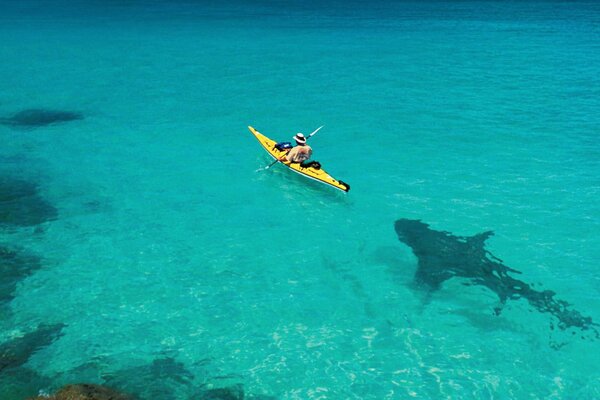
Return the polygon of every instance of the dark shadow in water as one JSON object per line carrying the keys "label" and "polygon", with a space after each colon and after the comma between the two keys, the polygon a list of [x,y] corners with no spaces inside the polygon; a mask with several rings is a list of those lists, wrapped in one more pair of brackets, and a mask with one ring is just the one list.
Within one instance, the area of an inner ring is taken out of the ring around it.
{"label": "dark shadow in water", "polygon": [[40,396],[29,400],[135,400],[135,398],[129,395],[108,387],[95,384],[70,384],[60,388],[53,396]]}
{"label": "dark shadow in water", "polygon": [[224,388],[217,388],[211,389],[201,392],[198,396],[199,399],[204,400],[244,400],[244,391],[242,385],[235,385],[235,386]]}
{"label": "dark shadow in water", "polygon": [[[258,400],[274,400],[274,397],[245,393],[242,384],[237,384],[226,386],[216,378],[210,380],[211,383],[196,385],[194,381],[198,379],[180,362],[171,357],[164,356],[154,360],[151,364],[143,365],[120,370],[114,372],[101,374],[101,378],[105,384],[131,394],[137,399],[144,400],[173,400],[184,398],[203,400],[240,400],[247,398]],[[204,380],[203,376],[198,380]],[[225,379],[231,377],[221,377]]]}
{"label": "dark shadow in water", "polygon": [[0,176],[0,227],[4,225],[13,226],[33,226],[57,218],[57,210],[40,195],[37,185],[31,182],[4,176]]}
{"label": "dark shadow in water", "polygon": [[193,391],[192,386],[194,377],[192,373],[187,370],[183,364],[170,357],[164,357],[153,360],[151,364],[138,366],[102,375],[102,378],[107,385],[118,388],[139,398],[145,400],[161,399],[168,400],[181,398],[181,396],[189,397]]}
{"label": "dark shadow in water", "polygon": [[30,275],[35,271],[41,268],[41,259],[33,255],[27,254],[23,251],[10,248],[0,245],[0,306],[12,300],[18,283],[25,278]]}
{"label": "dark shadow in water", "polygon": [[246,399],[259,400],[276,400],[276,397],[265,395],[247,394],[244,390],[243,385],[239,384],[231,386],[207,389],[199,392],[194,398],[201,400],[242,400]]}
{"label": "dark shadow in water", "polygon": [[8,126],[22,128],[32,128],[41,127],[53,124],[66,122],[83,119],[82,113],[65,111],[42,109],[27,109],[18,112],[8,117],[0,118],[0,123]]}
{"label": "dark shadow in water", "polygon": [[464,285],[478,285],[486,287],[498,296],[501,305],[495,309],[496,314],[500,314],[503,305],[509,300],[526,299],[530,305],[540,312],[550,314],[557,318],[559,329],[577,328],[584,332],[590,333],[594,338],[600,338],[597,328],[591,317],[586,317],[577,311],[570,308],[570,304],[565,301],[554,298],[555,292],[549,290],[537,291],[531,285],[510,276],[509,273],[521,273],[501,263],[503,262],[484,248],[485,241],[494,233],[490,231],[467,237],[456,236],[448,232],[430,229],[429,225],[417,220],[399,219],[395,224],[395,229],[400,241],[408,245],[418,259],[418,266],[415,276],[416,283],[422,287],[426,287],[430,292],[438,289],[443,282],[454,277],[468,278]]}
{"label": "dark shadow in water", "polygon": [[42,376],[35,372],[29,369],[21,367],[21,368],[10,369],[0,372],[0,399],[5,400],[18,400],[29,399],[39,394],[40,389],[49,387],[53,384],[50,378]]}
{"label": "dark shadow in water", "polygon": [[51,325],[41,325],[34,331],[4,343],[0,344],[0,376],[4,374],[7,370],[18,368],[27,362],[32,355],[42,348],[49,345],[61,336],[61,331],[65,324],[55,324]]}

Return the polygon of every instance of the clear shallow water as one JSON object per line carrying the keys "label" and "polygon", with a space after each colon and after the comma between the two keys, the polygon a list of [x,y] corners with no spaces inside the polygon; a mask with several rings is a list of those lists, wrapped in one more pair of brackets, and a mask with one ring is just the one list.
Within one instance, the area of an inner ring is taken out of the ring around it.
{"label": "clear shallow water", "polygon": [[[399,218],[422,219],[436,229],[467,236],[491,229],[497,233],[486,246],[507,265],[524,273],[518,278],[554,291],[585,315],[600,321],[599,219],[600,8],[594,2],[494,2],[304,3],[210,4],[206,3],[129,2],[62,4],[4,2],[0,26],[0,112],[5,115],[33,107],[83,112],[85,119],[33,129],[0,126],[1,174],[38,183],[41,195],[59,211],[56,219],[37,226],[6,226],[0,233],[1,244],[18,246],[42,257],[43,267],[21,281],[0,326],[2,338],[12,338],[43,323],[64,323],[63,336],[31,357],[24,366],[50,379],[34,389],[48,391],[71,382],[111,383],[131,392],[160,379],[142,395],[186,400],[203,385],[243,385],[247,395],[268,395],[283,399],[328,398],[600,398],[600,378],[595,363],[600,344],[550,329],[551,316],[530,311],[525,301],[510,301],[500,316],[494,316],[495,294],[451,280],[429,298],[412,284],[417,258],[396,237],[392,223]],[[350,194],[339,193],[278,168],[255,172],[270,161],[245,127],[250,124],[277,140],[326,125],[312,140],[315,156],[331,174],[352,184]],[[179,362],[160,376],[143,367],[167,356]],[[4,397],[19,392],[7,382]]]}

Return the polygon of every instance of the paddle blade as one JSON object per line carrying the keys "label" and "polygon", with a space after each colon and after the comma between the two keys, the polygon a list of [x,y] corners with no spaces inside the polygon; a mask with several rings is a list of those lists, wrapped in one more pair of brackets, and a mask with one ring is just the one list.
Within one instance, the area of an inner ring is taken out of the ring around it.
{"label": "paddle blade", "polygon": [[318,128],[309,135],[308,134],[308,138],[309,138],[316,134],[320,129],[324,127],[325,126],[321,126]]}

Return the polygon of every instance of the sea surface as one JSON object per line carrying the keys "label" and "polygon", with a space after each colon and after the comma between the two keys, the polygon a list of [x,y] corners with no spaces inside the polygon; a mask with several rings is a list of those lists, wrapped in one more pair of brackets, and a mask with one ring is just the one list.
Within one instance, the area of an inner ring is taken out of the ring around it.
{"label": "sea surface", "polygon": [[[498,297],[491,289],[455,277],[433,291],[414,282],[419,259],[397,236],[393,223],[400,218],[421,220],[435,230],[463,237],[494,230],[484,247],[536,290],[551,290],[572,309],[600,324],[600,3],[596,1],[190,1],[179,0],[83,1],[1,0],[0,5],[0,187],[0,246],[38,261],[33,268],[14,280],[8,267],[1,269],[5,299],[0,301],[0,348],[33,336],[34,342],[0,354],[0,399],[13,400],[51,392],[68,383],[101,383],[146,400],[185,400],[222,393],[256,399],[600,399],[599,339],[578,328],[560,329],[553,314],[538,311],[523,299],[510,299],[497,316]],[[275,140],[289,140],[297,132],[309,133],[325,125],[310,141],[315,157],[331,175],[352,185],[348,194],[298,176],[279,164],[264,170],[271,160],[247,129],[248,124]],[[81,118],[34,126],[16,118],[22,110],[70,111]],[[59,327],[52,338],[38,330],[47,326]]]}

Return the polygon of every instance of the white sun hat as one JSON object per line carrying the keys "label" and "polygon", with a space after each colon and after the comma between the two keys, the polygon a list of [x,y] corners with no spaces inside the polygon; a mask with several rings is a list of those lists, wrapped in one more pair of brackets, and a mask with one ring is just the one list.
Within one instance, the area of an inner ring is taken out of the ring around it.
{"label": "white sun hat", "polygon": [[292,138],[295,140],[299,143],[301,144],[305,144],[306,143],[306,139],[304,135],[302,133],[298,133]]}

